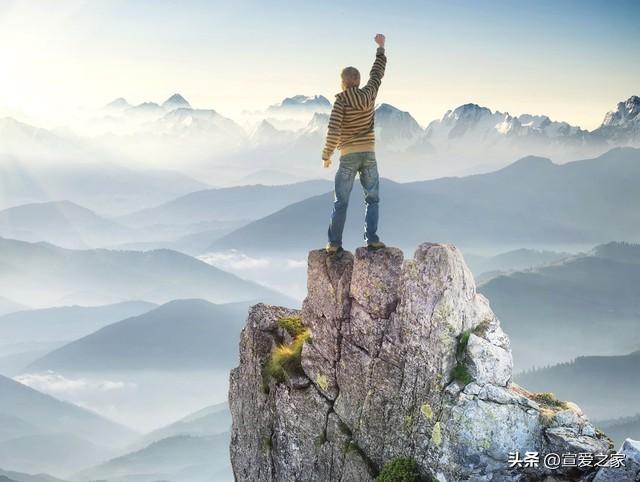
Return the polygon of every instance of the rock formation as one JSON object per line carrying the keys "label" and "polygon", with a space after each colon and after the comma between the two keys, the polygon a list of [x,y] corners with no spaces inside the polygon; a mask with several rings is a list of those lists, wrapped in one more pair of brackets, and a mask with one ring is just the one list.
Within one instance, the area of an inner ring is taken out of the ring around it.
{"label": "rock formation", "polygon": [[[476,292],[474,280],[459,251],[450,245],[423,243],[407,261],[400,250],[392,248],[328,255],[323,251],[311,251],[308,260],[308,294],[301,311],[259,304],[252,308],[240,341],[240,365],[231,372],[229,400],[233,418],[231,458],[237,482],[284,481],[361,482],[374,480],[385,466],[400,460],[411,460],[423,480],[456,481],[587,481],[595,477],[593,467],[544,469],[541,458],[547,453],[610,453],[610,440],[595,429],[575,403],[559,401],[550,394],[533,394],[512,383],[512,358],[510,343],[485,298]],[[510,452],[539,452],[541,463],[535,467],[509,467]]]}

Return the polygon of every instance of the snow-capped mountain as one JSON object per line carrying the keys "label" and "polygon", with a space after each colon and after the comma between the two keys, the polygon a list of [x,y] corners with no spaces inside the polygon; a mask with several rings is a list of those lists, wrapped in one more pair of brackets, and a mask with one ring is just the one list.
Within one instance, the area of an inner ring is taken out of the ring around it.
{"label": "snow-capped mountain", "polygon": [[141,117],[150,118],[161,116],[170,111],[181,108],[191,108],[190,104],[182,95],[175,93],[161,103],[147,101],[137,105],[131,105],[125,98],[121,97],[115,99],[106,105],[103,109],[106,114],[110,116],[122,116],[130,118],[134,117],[137,118]]}
{"label": "snow-capped mountain", "polygon": [[164,108],[158,104],[154,102],[144,102],[140,104],[129,108],[125,112],[127,115],[146,116],[160,115],[165,112]]}
{"label": "snow-capped mountain", "polygon": [[222,140],[232,140],[236,141],[245,139],[246,135],[243,129],[231,119],[225,117],[211,109],[176,108],[172,110],[153,123],[153,132],[162,134],[168,136],[181,137],[199,135],[220,136]]}
{"label": "snow-capped mountain", "polygon": [[133,106],[130,105],[125,98],[121,97],[118,98],[114,99],[112,102],[108,103],[105,107],[106,110],[118,112],[129,108]]}
{"label": "snow-capped mountain", "polygon": [[511,160],[530,154],[549,157],[561,162],[577,158],[599,155],[608,148],[603,139],[577,126],[568,123],[551,120],[548,116],[525,114],[514,116],[506,112],[497,111],[472,103],[468,103],[446,112],[442,119],[432,121],[425,130],[425,136],[435,155],[442,159],[453,159],[450,168],[456,163],[460,170],[453,171],[459,174],[469,173],[502,167]]}
{"label": "snow-capped mountain", "polygon": [[268,107],[267,112],[270,114],[308,114],[318,112],[329,112],[331,109],[331,102],[325,97],[321,95],[308,96],[304,95],[295,95],[295,96],[285,98],[281,103],[272,105]]}
{"label": "snow-capped mountain", "polygon": [[442,147],[458,140],[474,141],[483,144],[499,142],[500,139],[519,137],[529,137],[547,140],[565,138],[570,138],[582,140],[589,132],[565,122],[552,121],[548,116],[524,114],[517,116],[512,116],[508,112],[492,111],[487,108],[472,103],[468,103],[446,112],[442,119],[433,121],[429,124],[426,130],[426,136],[434,145]]}
{"label": "snow-capped mountain", "polygon": [[311,119],[302,132],[306,134],[319,133],[324,136],[328,127],[329,119],[329,114],[315,113]]}
{"label": "snow-capped mountain", "polygon": [[580,137],[586,135],[587,131],[583,130],[579,127],[571,125],[565,122],[552,121],[548,116],[542,115],[537,115],[523,114],[513,119],[518,121],[516,131],[519,135],[539,135],[551,138],[576,136]]}
{"label": "snow-capped mountain", "polygon": [[191,108],[190,104],[184,97],[177,93],[174,94],[161,104],[164,109],[169,111],[181,108]]}
{"label": "snow-capped mountain", "polygon": [[[258,172],[281,171],[294,168],[298,177],[324,175],[315,171],[327,128],[331,103],[321,95],[300,95],[289,97],[261,112],[245,113],[242,125],[212,109],[193,108],[182,95],[174,94],[162,103],[146,102],[133,106],[123,98],[116,99],[101,110],[99,116],[86,122],[82,127],[94,128],[88,137],[76,136],[74,145],[81,141],[113,153],[117,157],[133,158],[172,169],[198,165],[196,176],[216,174],[209,182],[221,185],[232,183]],[[387,159],[384,175],[399,180],[428,178],[484,172],[502,167],[516,159],[529,155],[549,157],[560,163],[570,160],[597,156],[615,146],[640,146],[640,97],[632,96],[606,115],[601,126],[592,131],[541,115],[528,114],[514,115],[472,103],[467,103],[446,112],[442,118],[431,122],[424,130],[410,114],[387,103],[379,104],[375,114],[377,146],[381,159]],[[44,131],[6,119],[0,120],[1,152],[12,146],[38,146],[39,154],[62,150],[48,147],[61,140]],[[210,169],[214,165],[226,169]]]}
{"label": "snow-capped mountain", "polygon": [[607,113],[600,127],[594,131],[594,135],[606,139],[609,143],[639,145],[640,143],[640,97],[634,95],[625,101],[618,103],[616,109]]}
{"label": "snow-capped mountain", "polygon": [[376,108],[375,113],[375,126],[377,138],[380,144],[389,150],[394,151],[406,149],[416,144],[424,134],[423,130],[415,119],[408,112],[402,111],[387,103],[383,103]]}
{"label": "snow-capped mountain", "polygon": [[91,124],[98,132],[98,140],[126,153],[135,149],[142,149],[147,156],[159,159],[180,157],[187,158],[194,156],[206,155],[207,151],[214,151],[240,146],[247,141],[248,135],[236,122],[211,109],[192,108],[189,102],[181,95],[177,93],[169,97],[161,104],[154,102],[145,102],[131,107],[124,98],[119,98],[108,104],[108,115],[90,120]]}
{"label": "snow-capped mountain", "polygon": [[261,121],[250,131],[249,136],[251,143],[258,146],[261,145],[269,145],[289,142],[294,139],[295,133],[291,131],[278,129],[272,123],[265,119]]}
{"label": "snow-capped mountain", "polygon": [[621,127],[625,128],[631,125],[640,123],[640,97],[634,95],[625,101],[617,104],[617,109],[606,114],[602,124],[603,127]]}

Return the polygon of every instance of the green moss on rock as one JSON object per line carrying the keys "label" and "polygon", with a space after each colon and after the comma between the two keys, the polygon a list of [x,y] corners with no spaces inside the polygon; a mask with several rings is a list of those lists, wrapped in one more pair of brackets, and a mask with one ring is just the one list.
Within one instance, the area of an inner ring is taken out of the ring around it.
{"label": "green moss on rock", "polygon": [[270,380],[278,382],[284,382],[292,376],[302,374],[301,359],[301,354],[304,343],[309,339],[310,335],[309,330],[303,327],[303,331],[296,331],[296,334],[291,343],[279,345],[273,349],[263,369],[263,386],[267,392]]}
{"label": "green moss on rock", "polygon": [[471,333],[471,330],[466,330],[459,335],[456,347],[456,364],[452,371],[452,378],[465,385],[471,382],[473,379],[465,363],[466,351]]}
{"label": "green moss on rock", "polygon": [[294,316],[290,317],[283,317],[278,320],[278,324],[281,328],[285,329],[290,336],[294,338],[299,336],[305,332],[306,328],[302,322],[302,318],[299,316]]}
{"label": "green moss on rock", "polygon": [[375,482],[417,482],[421,481],[416,460],[410,457],[397,457],[386,462],[383,467]]}

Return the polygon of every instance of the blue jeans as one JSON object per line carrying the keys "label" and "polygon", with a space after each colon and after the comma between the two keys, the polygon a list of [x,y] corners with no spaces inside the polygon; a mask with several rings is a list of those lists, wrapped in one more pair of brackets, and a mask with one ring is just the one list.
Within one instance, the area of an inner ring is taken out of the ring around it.
{"label": "blue jeans", "polygon": [[379,176],[374,152],[358,152],[341,156],[338,170],[335,177],[334,204],[328,234],[329,242],[335,246],[341,246],[349,199],[356,174],[359,173],[362,186],[364,191],[366,208],[365,217],[365,229],[364,238],[367,243],[371,243],[379,241],[377,234],[379,207]]}

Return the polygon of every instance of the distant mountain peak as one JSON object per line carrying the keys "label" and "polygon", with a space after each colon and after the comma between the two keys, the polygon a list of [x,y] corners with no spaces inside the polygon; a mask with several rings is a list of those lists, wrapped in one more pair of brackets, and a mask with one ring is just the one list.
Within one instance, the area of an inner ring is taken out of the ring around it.
{"label": "distant mountain peak", "polygon": [[626,263],[632,263],[636,264],[640,263],[640,244],[624,242],[613,241],[608,243],[599,245],[593,248],[591,252],[593,256],[615,260]]}
{"label": "distant mountain peak", "polygon": [[115,109],[123,109],[131,107],[131,106],[127,101],[126,99],[122,97],[118,97],[109,103],[105,106],[106,108]]}
{"label": "distant mountain peak", "polygon": [[280,131],[275,127],[267,120],[263,118],[255,128],[251,134],[253,138],[260,138],[266,141],[269,139],[269,136],[277,135]]}
{"label": "distant mountain peak", "polygon": [[304,95],[296,95],[289,98],[285,98],[282,102],[283,105],[290,104],[312,104],[331,105],[328,99],[321,95],[308,96]]}
{"label": "distant mountain peak", "polygon": [[522,158],[515,161],[509,165],[500,170],[499,172],[519,170],[517,171],[528,170],[537,170],[557,166],[549,159],[544,157],[536,156],[527,156]]}
{"label": "distant mountain peak", "polygon": [[301,95],[295,95],[291,97],[287,97],[281,101],[281,103],[272,105],[268,107],[267,111],[272,112],[274,111],[287,110],[309,112],[316,112],[318,111],[323,112],[331,109],[331,102],[325,97],[321,95],[308,96],[300,94]]}
{"label": "distant mountain peak", "polygon": [[392,105],[387,103],[381,103],[376,109],[376,111],[383,112],[404,112]]}
{"label": "distant mountain peak", "polygon": [[277,130],[268,120],[264,119],[259,123],[258,127],[261,129],[265,129],[272,130],[276,131]]}
{"label": "distant mountain peak", "polygon": [[175,93],[162,103],[162,107],[166,109],[172,109],[170,110],[181,108],[191,108],[190,104],[183,96],[178,93]]}
{"label": "distant mountain peak", "polygon": [[481,106],[477,104],[473,103],[467,103],[458,107],[453,110],[448,111],[445,115],[445,119],[454,119],[458,120],[467,119],[476,119],[483,116],[489,116],[493,114],[493,113],[489,108]]}
{"label": "distant mountain peak", "polygon": [[409,112],[403,111],[387,103],[382,103],[375,109],[375,116],[376,128],[381,140],[390,147],[402,150],[415,142],[424,134],[423,130],[418,123]]}
{"label": "distant mountain peak", "polygon": [[329,119],[329,114],[315,112],[309,122],[303,130],[307,133],[324,132],[328,125]]}
{"label": "distant mountain peak", "polygon": [[603,127],[620,126],[624,127],[629,123],[640,119],[638,115],[640,112],[640,96],[633,95],[626,100],[617,104],[616,110],[611,111],[606,114],[602,124]]}

